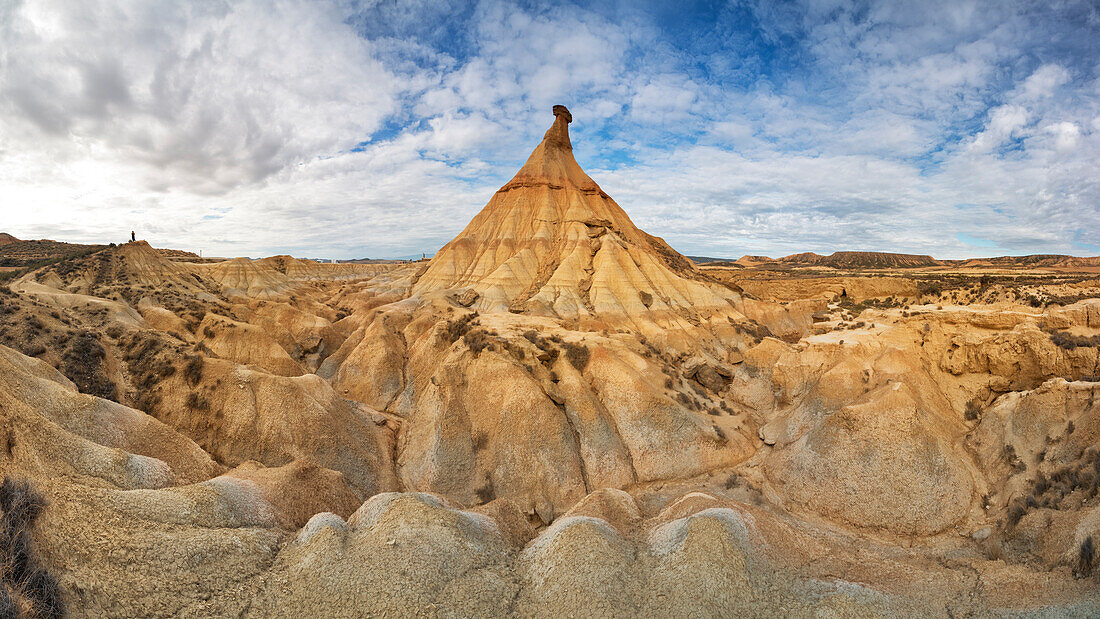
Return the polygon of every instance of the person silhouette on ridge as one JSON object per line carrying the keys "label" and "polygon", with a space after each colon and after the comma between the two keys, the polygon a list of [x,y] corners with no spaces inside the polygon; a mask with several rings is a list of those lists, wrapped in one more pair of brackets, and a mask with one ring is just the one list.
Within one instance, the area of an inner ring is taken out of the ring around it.
{"label": "person silhouette on ridge", "polygon": [[131,242],[136,242],[136,236],[134,231],[131,231]]}

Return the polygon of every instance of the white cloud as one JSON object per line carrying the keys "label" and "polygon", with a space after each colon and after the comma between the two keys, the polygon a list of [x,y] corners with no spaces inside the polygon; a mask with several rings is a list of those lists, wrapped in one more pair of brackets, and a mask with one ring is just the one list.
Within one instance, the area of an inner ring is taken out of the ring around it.
{"label": "white cloud", "polygon": [[1066,83],[1069,79],[1069,74],[1063,67],[1053,64],[1048,64],[1041,67],[1025,80],[1021,87],[1023,97],[1030,99],[1037,99],[1052,96],[1056,88]]}
{"label": "white cloud", "polygon": [[1072,0],[1047,7],[973,0],[926,3],[808,1],[802,4],[745,3],[756,22],[719,23],[719,10],[689,31],[671,30],[649,9],[479,2],[252,0],[197,2],[25,0],[0,7],[0,227],[21,236],[108,241],[135,228],[156,243],[231,255],[281,251],[341,257],[412,254],[437,247],[460,230],[526,157],[550,122],[549,105],[565,102],[574,111],[574,149],[581,163],[643,227],[686,252],[724,255],[846,249],[914,251],[948,257],[992,250],[963,245],[955,232],[994,243],[997,251],[1098,252],[1100,190],[1094,168],[1100,157],[1100,79],[1093,61],[1100,12]]}
{"label": "white cloud", "polygon": [[5,48],[0,101],[3,132],[28,140],[42,140],[72,158],[105,157],[145,178],[153,188],[186,187],[212,193],[261,179],[304,157],[358,142],[394,109],[399,85],[370,52],[369,44],[341,23],[339,13],[302,2],[259,3],[79,2],[37,0],[16,6],[0,25]]}
{"label": "white cloud", "polygon": [[1081,131],[1075,123],[1071,122],[1058,122],[1046,127],[1046,131],[1054,136],[1056,150],[1060,152],[1066,152],[1071,151],[1078,147],[1081,139]]}
{"label": "white cloud", "polygon": [[1003,105],[992,110],[985,130],[977,134],[971,145],[972,149],[979,151],[986,151],[996,148],[1009,139],[1018,135],[1028,121],[1028,112],[1024,107],[1013,105]]}

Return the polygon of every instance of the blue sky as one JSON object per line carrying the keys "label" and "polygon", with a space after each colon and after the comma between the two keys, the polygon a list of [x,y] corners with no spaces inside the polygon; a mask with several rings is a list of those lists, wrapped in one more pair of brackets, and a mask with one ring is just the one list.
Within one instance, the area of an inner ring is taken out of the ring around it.
{"label": "blue sky", "polygon": [[1096,2],[739,2],[530,2],[241,0],[200,2],[25,0],[0,4],[0,227],[20,237],[86,241],[117,240],[133,228],[155,245],[205,251],[206,255],[401,256],[433,251],[456,234],[523,162],[551,121],[550,106],[562,102],[572,109],[574,150],[581,165],[642,227],[687,254],[725,256],[866,250],[927,253],[942,257],[1037,253],[1100,254],[1100,13]]}

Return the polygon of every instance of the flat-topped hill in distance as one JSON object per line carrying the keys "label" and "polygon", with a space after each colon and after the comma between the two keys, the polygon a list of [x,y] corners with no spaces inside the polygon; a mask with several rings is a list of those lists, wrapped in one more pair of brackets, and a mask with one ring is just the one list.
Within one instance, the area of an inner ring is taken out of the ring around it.
{"label": "flat-topped hill in distance", "polygon": [[[21,240],[5,233],[0,236],[0,259],[19,260],[37,260],[53,258],[69,255],[80,251],[101,248],[105,245],[89,245],[63,242],[45,239],[33,240]],[[13,264],[8,266],[17,266]]]}
{"label": "flat-topped hill in distance", "polygon": [[1100,257],[1079,257],[1067,255],[1047,254],[961,259],[938,259],[928,255],[881,252],[855,251],[838,251],[828,255],[806,252],[776,258],[760,255],[745,255],[738,259],[692,256],[688,257],[697,265],[742,267],[751,268],[822,267],[838,269],[897,269],[935,267],[958,267],[1043,268],[1100,267]]}
{"label": "flat-topped hill in distance", "polygon": [[[837,251],[827,256],[807,251],[777,258],[760,255],[744,255],[737,259],[705,256],[685,256],[695,265],[743,267],[750,268],[823,267],[838,269],[899,269],[926,267],[947,267],[970,268],[992,267],[1007,268],[1053,268],[1100,267],[1100,257],[1081,257],[1058,254],[1040,254],[959,259],[938,259],[929,255],[866,251]],[[27,266],[29,261],[54,259],[103,248],[107,244],[81,244],[48,239],[22,240],[8,233],[0,232],[0,268]],[[366,258],[344,259],[305,258],[319,263],[354,264],[397,264],[411,262],[430,262],[432,257],[410,260]],[[155,248],[158,253],[172,261],[221,262],[227,258],[202,257],[191,251],[166,248]]]}
{"label": "flat-topped hill in distance", "polygon": [[862,268],[902,268],[940,266],[945,263],[928,255],[918,255],[898,253],[854,251],[838,251],[828,255],[822,255],[812,252],[797,253],[776,259],[760,255],[746,255],[736,260],[702,257],[691,257],[696,263],[713,265],[717,263],[747,267],[786,266],[799,267]]}
{"label": "flat-topped hill in distance", "polygon": [[[83,251],[96,251],[108,246],[108,243],[96,244],[84,244],[67,242],[48,239],[22,240],[8,233],[0,233],[0,259],[8,258],[9,262],[16,261],[27,261],[51,259],[69,256]],[[157,253],[171,259],[184,259],[191,258],[198,259],[199,255],[193,252],[166,248],[156,248]]]}

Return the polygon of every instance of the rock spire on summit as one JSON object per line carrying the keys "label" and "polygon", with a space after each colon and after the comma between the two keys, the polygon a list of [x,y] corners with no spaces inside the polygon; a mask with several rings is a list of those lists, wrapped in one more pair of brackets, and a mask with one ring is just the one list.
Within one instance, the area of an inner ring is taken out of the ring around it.
{"label": "rock spire on summit", "polygon": [[571,114],[567,108],[563,105],[553,105],[553,113],[555,117],[559,116],[563,116],[566,123],[572,123],[572,118]]}

